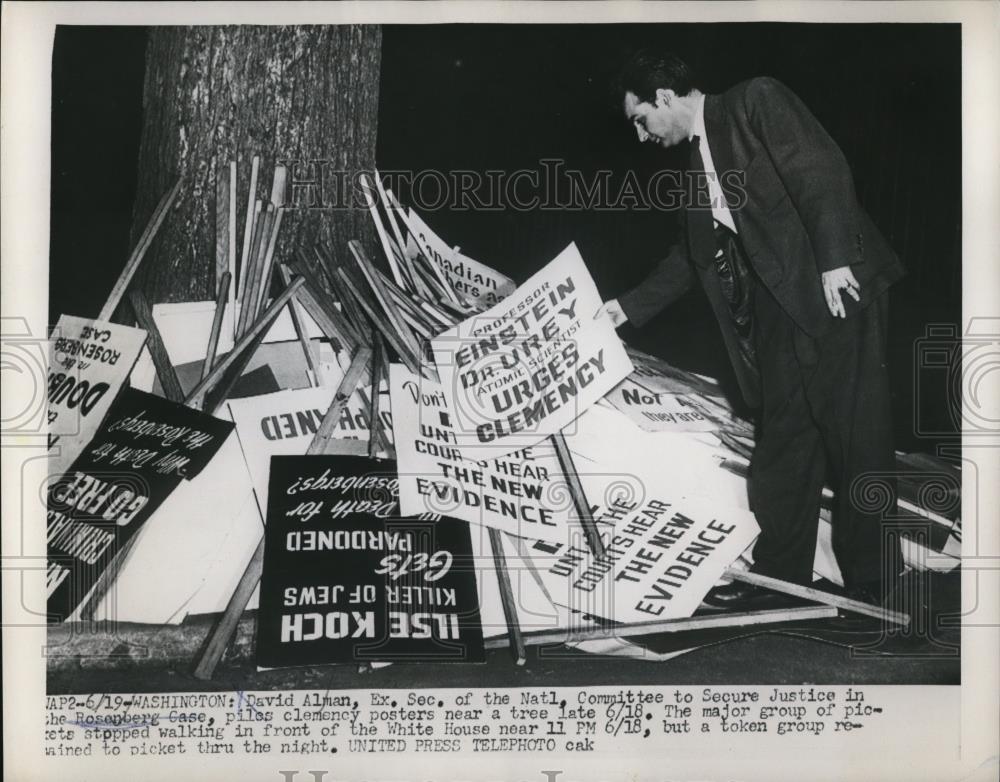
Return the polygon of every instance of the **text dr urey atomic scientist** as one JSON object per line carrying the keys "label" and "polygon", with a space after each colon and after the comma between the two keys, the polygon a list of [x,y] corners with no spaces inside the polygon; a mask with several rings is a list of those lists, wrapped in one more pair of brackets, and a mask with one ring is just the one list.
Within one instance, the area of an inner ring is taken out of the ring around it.
{"label": "text dr urey atomic scientist", "polygon": [[[618,88],[626,118],[634,124],[639,140],[665,147],[689,143],[691,173],[710,196],[711,208],[684,207],[681,238],[639,286],[602,306],[597,317],[608,316],[616,327],[628,321],[640,327],[699,281],[717,318],[743,397],[758,412],[755,448],[750,469],[748,497],[762,532],[753,548],[754,572],[801,584],[810,584],[824,481],[834,489],[833,548],[850,596],[876,603],[885,597],[902,565],[897,537],[884,535],[882,515],[851,501],[851,485],[869,475],[889,476],[895,468],[885,354],[888,287],[904,275],[900,261],[858,203],[850,170],[840,149],[806,107],[788,88],[772,78],[754,78],[715,96],[701,93],[687,64],[669,53],[646,50],[635,53],[622,71]],[[710,592],[708,601],[717,605],[734,605],[767,596],[761,590],[739,581]],[[742,171],[745,197],[731,209],[718,178],[727,171]]]}

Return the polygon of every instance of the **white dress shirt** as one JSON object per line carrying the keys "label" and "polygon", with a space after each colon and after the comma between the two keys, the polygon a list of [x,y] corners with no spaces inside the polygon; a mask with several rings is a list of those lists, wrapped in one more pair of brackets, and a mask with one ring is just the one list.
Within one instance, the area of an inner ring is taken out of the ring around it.
{"label": "white dress shirt", "polygon": [[712,208],[713,217],[715,221],[724,225],[735,233],[738,233],[734,219],[727,205],[714,164],[709,146],[705,127],[704,112],[705,95],[699,95],[692,130],[689,136],[689,141],[695,136],[699,136],[699,147],[704,165]]}

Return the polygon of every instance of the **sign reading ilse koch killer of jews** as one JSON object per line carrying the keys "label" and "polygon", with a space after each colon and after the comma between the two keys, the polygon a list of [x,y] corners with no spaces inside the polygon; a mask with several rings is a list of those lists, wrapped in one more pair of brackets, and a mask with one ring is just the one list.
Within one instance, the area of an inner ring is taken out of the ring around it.
{"label": "sign reading ilse koch killer of jews", "polygon": [[64,472],[93,436],[139,356],[146,339],[146,332],[140,329],[62,314],[51,336],[48,378],[48,443],[51,475]]}
{"label": "sign reading ilse koch killer of jews", "polygon": [[754,540],[759,530],[752,512],[688,498],[671,499],[656,491],[656,483],[648,479],[629,482],[635,485],[601,486],[599,480],[581,476],[588,499],[603,498],[592,508],[605,548],[604,556],[594,557],[583,539],[567,545],[538,541],[531,550],[534,561],[553,600],[561,605],[618,622],[639,622],[690,617],[725,570]]}
{"label": "sign reading ilse koch killer of jews", "polygon": [[50,484],[47,499],[47,605],[51,621],[65,620],[88,594],[119,548],[127,543],[182,480],[194,478],[214,456],[233,429],[233,424],[153,395],[128,388],[116,400],[96,434],[67,471]]}
{"label": "sign reading ilse koch killer of jews", "polygon": [[534,444],[565,427],[633,370],[622,344],[608,318],[594,319],[602,301],[576,246],[572,244],[500,304],[455,326],[432,341],[434,355],[462,457],[472,460],[495,458]]}
{"label": "sign reading ilse koch killer of jews", "polygon": [[515,288],[514,281],[474,259],[453,250],[429,228],[425,222],[412,209],[407,211],[406,221],[411,232],[407,239],[407,252],[412,253],[419,249],[429,260],[440,268],[457,293],[473,303],[485,307],[492,306],[508,296]]}
{"label": "sign reading ilse koch killer of jews", "polygon": [[430,512],[442,513],[470,522],[496,528],[522,537],[560,542],[566,542],[568,520],[575,512],[570,493],[551,440],[547,439],[503,457],[486,459],[474,462],[463,459],[456,446],[456,438],[440,385],[410,372],[405,366],[393,363],[390,367],[390,392],[395,424],[395,442],[399,471],[399,492],[401,512],[408,515]]}
{"label": "sign reading ilse koch killer of jews", "polygon": [[369,661],[477,662],[485,658],[468,524],[451,518],[407,518],[400,516],[395,463],[352,456],[274,456],[271,461],[269,494],[256,649],[259,668]]}

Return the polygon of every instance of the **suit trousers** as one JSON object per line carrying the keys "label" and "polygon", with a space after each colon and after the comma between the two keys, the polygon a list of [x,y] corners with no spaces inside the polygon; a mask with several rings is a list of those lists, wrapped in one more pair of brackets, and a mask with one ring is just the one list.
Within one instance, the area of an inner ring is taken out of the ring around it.
{"label": "suit trousers", "polygon": [[796,325],[763,284],[757,283],[754,294],[755,343],[761,387],[762,406],[749,480],[750,503],[762,530],[753,552],[755,572],[802,584],[811,582],[822,492],[827,480],[834,491],[833,547],[846,586],[869,583],[899,572],[901,561],[898,538],[887,529],[883,518],[894,509],[895,490],[890,397],[885,357],[888,293],[883,293],[863,310],[845,296],[848,318],[836,319],[828,333],[812,338]]}

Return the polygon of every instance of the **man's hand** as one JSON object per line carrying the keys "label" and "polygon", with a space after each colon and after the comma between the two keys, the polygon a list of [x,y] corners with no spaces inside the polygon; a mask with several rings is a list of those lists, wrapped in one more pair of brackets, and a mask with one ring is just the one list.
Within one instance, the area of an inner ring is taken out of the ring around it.
{"label": "man's hand", "polygon": [[627,317],[617,299],[612,299],[602,305],[595,315],[595,320],[605,316],[609,317],[613,326],[617,328],[627,321]]}
{"label": "man's hand", "polygon": [[846,313],[842,299],[842,294],[845,290],[856,302],[860,302],[860,286],[849,266],[845,266],[822,273],[822,284],[829,310],[834,317],[846,318]]}

